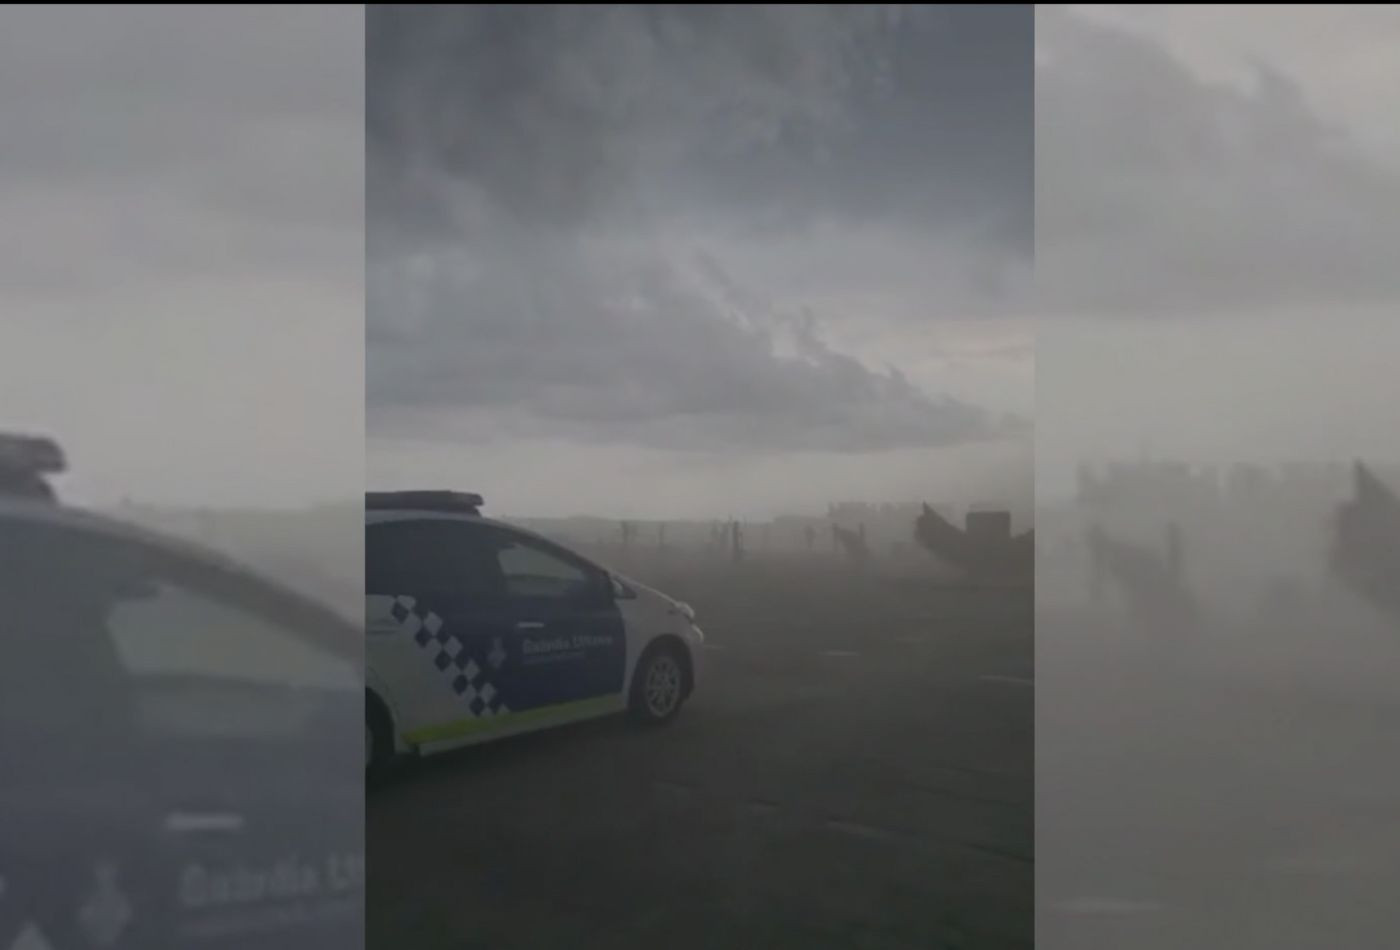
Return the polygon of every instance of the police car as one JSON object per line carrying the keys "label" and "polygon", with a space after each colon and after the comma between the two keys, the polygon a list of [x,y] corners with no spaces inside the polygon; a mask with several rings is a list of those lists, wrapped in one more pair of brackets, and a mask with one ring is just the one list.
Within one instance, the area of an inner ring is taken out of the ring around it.
{"label": "police car", "polygon": [[365,759],[370,771],[402,753],[425,754],[627,710],[642,723],[662,723],[674,718],[697,684],[703,638],[689,606],[605,569],[537,534],[481,516],[481,496],[447,491],[368,493],[366,500],[366,658]]}
{"label": "police car", "polygon": [[0,436],[0,932],[2,950],[65,950],[69,948],[338,948],[363,944],[363,781],[354,726],[362,710],[362,633],[331,611],[262,580],[217,555],[59,504],[42,476],[62,469],[62,452],[49,440]]}

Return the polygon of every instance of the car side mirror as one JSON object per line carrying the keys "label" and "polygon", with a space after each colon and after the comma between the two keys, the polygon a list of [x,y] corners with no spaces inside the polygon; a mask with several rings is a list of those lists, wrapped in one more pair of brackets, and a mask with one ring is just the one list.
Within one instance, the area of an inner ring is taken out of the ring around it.
{"label": "car side mirror", "polygon": [[614,575],[609,574],[608,576],[611,592],[611,599],[616,601],[636,599],[636,593],[629,587]]}

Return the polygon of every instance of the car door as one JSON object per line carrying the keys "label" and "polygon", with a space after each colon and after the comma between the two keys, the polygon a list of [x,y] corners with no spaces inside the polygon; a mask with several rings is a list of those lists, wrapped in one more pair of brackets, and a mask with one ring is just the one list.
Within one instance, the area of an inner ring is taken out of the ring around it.
{"label": "car door", "polygon": [[371,523],[367,528],[367,650],[371,683],[381,682],[395,713],[402,738],[413,745],[450,741],[492,731],[508,711],[495,676],[504,663],[505,644],[511,629],[502,605],[500,579],[488,547],[483,544],[480,526],[470,521],[426,516]]}
{"label": "car door", "polygon": [[[333,946],[362,932],[363,795],[356,740],[362,690],[354,629],[237,571],[153,546],[67,528],[0,523],[0,657],[8,676],[0,701],[0,749],[7,764],[0,786],[0,946],[235,947]],[[305,886],[262,886],[276,873]]]}
{"label": "car door", "polygon": [[417,519],[367,524],[365,541],[366,685],[391,706],[398,731],[408,734],[433,723],[437,714],[431,694],[437,679],[425,664],[422,651],[414,638],[424,622],[434,615],[432,603],[443,609],[433,590],[450,585],[435,574],[451,575],[451,567],[441,560],[442,531],[434,530],[436,523]]}
{"label": "car door", "polygon": [[485,533],[501,583],[501,609],[510,633],[502,642],[504,657],[496,679],[511,711],[533,719],[580,717],[620,707],[623,695],[627,652],[626,630],[608,574],[558,546],[532,536],[494,527]]}

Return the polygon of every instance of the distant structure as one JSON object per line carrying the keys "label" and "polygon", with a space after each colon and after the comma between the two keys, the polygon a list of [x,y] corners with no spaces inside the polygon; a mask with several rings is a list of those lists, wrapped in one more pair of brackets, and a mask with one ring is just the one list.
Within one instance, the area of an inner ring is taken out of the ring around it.
{"label": "distant structure", "polygon": [[1096,469],[1082,464],[1077,471],[1077,507],[1103,514],[1143,511],[1168,512],[1174,517],[1215,518],[1220,512],[1297,511],[1331,505],[1336,493],[1346,487],[1350,477],[1346,466],[1327,462],[1296,462],[1272,466],[1242,462],[1225,467],[1197,466],[1169,460],[1142,460],[1131,462],[1114,462]]}
{"label": "distant structure", "polygon": [[[1218,507],[1224,500],[1219,472],[1211,468],[1194,468],[1184,463],[1140,461],[1129,463],[1112,463],[1101,473],[1081,465],[1077,473],[1077,501],[1081,507],[1102,510],[1148,507],[1171,510],[1209,510]],[[1251,490],[1259,481],[1259,473],[1245,467],[1237,467],[1227,478],[1227,484],[1234,486],[1235,492]]]}
{"label": "distant structure", "polygon": [[969,579],[980,580],[1003,579],[1026,579],[1032,576],[1034,568],[1034,531],[1012,536],[1011,517],[1008,511],[992,511],[970,512],[966,517],[964,530],[959,528],[925,503],[915,525],[914,538],[927,552],[964,573]]}
{"label": "distant structure", "polygon": [[740,523],[736,520],[731,522],[730,527],[731,558],[734,563],[738,563],[743,560],[744,555],[743,536],[743,532]]}

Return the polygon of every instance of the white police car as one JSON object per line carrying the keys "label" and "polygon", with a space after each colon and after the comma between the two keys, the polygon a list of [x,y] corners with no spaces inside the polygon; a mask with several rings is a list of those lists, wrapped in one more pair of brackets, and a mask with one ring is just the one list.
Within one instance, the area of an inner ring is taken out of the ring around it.
{"label": "white police car", "polygon": [[534,533],[480,516],[481,496],[441,491],[368,493],[366,497],[366,766],[371,770],[400,753],[424,754],[628,710],[641,722],[666,722],[676,715],[697,684],[703,638],[689,606],[611,572]]}

